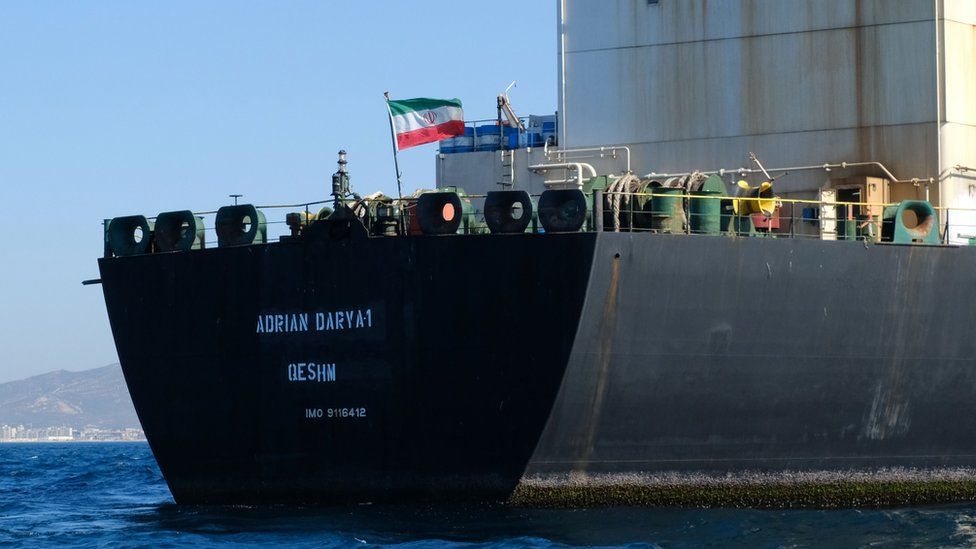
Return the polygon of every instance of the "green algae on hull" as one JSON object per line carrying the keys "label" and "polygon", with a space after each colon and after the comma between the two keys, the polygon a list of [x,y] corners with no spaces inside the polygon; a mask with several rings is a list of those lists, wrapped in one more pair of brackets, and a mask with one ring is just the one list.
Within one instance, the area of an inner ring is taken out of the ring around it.
{"label": "green algae on hull", "polygon": [[651,485],[565,485],[561,486],[521,483],[508,501],[515,506],[555,508],[621,506],[721,508],[871,508],[976,501],[976,480],[933,480],[929,481],[871,481],[827,484],[803,483],[744,484],[655,486]]}

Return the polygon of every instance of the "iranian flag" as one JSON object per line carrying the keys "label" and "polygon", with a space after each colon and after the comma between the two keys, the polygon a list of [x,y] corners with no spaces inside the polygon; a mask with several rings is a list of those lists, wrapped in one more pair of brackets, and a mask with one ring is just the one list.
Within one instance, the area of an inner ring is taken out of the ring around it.
{"label": "iranian flag", "polygon": [[388,100],[389,111],[399,150],[464,134],[464,124],[461,100],[455,99],[448,100],[425,98],[417,98],[402,100]]}

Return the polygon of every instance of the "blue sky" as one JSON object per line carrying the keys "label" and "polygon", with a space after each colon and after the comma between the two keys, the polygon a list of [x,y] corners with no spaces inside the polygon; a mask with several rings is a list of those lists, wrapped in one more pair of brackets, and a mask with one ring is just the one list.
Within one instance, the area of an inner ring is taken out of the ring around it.
{"label": "blue sky", "polygon": [[[0,4],[0,179],[2,246],[0,337],[0,382],[57,369],[81,370],[117,361],[99,286],[82,287],[81,280],[97,276],[96,258],[102,253],[102,218],[180,209],[209,210],[228,203],[227,194],[240,193],[253,204],[300,202],[325,198],[338,148],[347,149],[355,190],[395,192],[388,123],[381,93],[389,89],[394,97],[460,97],[468,119],[494,117],[496,94],[517,79],[511,100],[520,114],[552,114],[556,105],[555,3],[546,0],[474,2],[452,0],[272,2],[5,2]],[[405,189],[433,186],[435,144],[401,153]]]}

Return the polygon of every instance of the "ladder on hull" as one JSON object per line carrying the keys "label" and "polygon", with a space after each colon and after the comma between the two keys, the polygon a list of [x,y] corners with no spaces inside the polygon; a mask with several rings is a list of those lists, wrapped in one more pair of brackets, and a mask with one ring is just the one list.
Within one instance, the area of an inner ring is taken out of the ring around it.
{"label": "ladder on hull", "polygon": [[500,150],[501,169],[500,180],[496,183],[504,190],[510,190],[514,188],[515,184],[515,149],[510,150]]}

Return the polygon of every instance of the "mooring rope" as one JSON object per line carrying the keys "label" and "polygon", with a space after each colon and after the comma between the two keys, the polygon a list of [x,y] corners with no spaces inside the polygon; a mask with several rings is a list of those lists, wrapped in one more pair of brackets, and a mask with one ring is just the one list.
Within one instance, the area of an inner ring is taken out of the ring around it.
{"label": "mooring rope", "polygon": [[625,174],[609,185],[607,192],[609,202],[612,215],[612,224],[614,232],[620,232],[621,224],[621,219],[620,215],[622,209],[629,211],[634,203],[633,194],[639,191],[642,185],[640,179],[636,176],[632,174]]}

